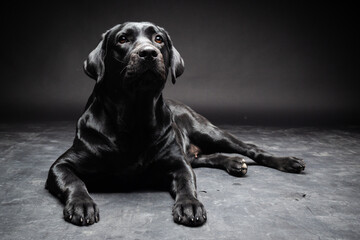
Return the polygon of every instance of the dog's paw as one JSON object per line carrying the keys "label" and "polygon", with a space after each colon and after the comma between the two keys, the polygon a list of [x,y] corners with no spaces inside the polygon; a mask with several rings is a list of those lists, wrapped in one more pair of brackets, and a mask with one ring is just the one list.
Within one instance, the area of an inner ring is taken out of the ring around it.
{"label": "dog's paw", "polygon": [[292,173],[300,173],[305,170],[305,163],[302,159],[295,157],[285,157],[281,159],[281,163],[279,169],[279,170]]}
{"label": "dog's paw", "polygon": [[64,219],[69,222],[76,225],[83,226],[91,225],[99,221],[100,219],[99,213],[99,209],[96,204],[91,198],[87,197],[88,198],[76,198],[72,199],[66,203],[66,205],[64,209]]}
{"label": "dog's paw", "polygon": [[176,223],[188,226],[194,227],[203,225],[206,221],[207,218],[205,209],[204,208],[203,204],[199,201],[197,199],[193,198],[194,199],[185,199],[179,200],[174,204],[173,211],[173,218]]}
{"label": "dog's paw", "polygon": [[231,175],[238,177],[244,176],[247,172],[247,165],[244,159],[237,157],[232,157],[234,158],[230,158],[226,159],[225,168],[226,171]]}

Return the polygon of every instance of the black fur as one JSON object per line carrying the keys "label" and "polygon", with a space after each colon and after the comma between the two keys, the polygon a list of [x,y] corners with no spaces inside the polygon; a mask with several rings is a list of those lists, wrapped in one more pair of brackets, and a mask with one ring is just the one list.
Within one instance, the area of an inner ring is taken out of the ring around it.
{"label": "black fur", "polygon": [[[169,189],[174,198],[173,217],[175,222],[190,226],[199,226],[206,222],[206,212],[196,193],[196,179],[192,167],[211,167],[223,169],[235,176],[245,175],[248,167],[240,156],[230,156],[225,153],[237,153],[250,157],[260,164],[289,172],[301,172],[305,166],[302,160],[294,157],[275,157],[253,145],[243,143],[230,134],[218,128],[188,107],[178,102],[163,99],[162,93],[169,71],[173,82],[184,72],[184,63],[180,55],[173,45],[168,34],[164,29],[149,23],[141,23],[126,23],[113,27],[104,34],[99,44],[90,54],[84,65],[84,69],[88,76],[96,80],[93,92],[89,99],[84,112],[78,121],[75,139],[72,146],[51,165],[46,184],[47,189],[65,203],[64,214],[65,220],[77,225],[90,225],[100,220],[99,209],[88,193],[88,189],[92,191],[118,191],[129,190],[139,187],[164,187]],[[156,36],[160,36],[161,41],[157,43]]]}

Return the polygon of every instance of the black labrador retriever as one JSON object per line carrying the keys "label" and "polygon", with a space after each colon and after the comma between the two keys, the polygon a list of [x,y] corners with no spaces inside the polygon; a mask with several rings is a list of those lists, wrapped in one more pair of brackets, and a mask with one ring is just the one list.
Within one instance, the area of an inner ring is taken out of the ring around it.
{"label": "black labrador retriever", "polygon": [[114,27],[102,35],[102,39],[98,45],[89,55],[84,64],[84,69],[87,75],[96,80],[94,89],[86,105],[85,111],[77,122],[76,135],[72,146],[54,162],[50,169],[45,187],[65,204],[64,213],[65,220],[80,226],[89,225],[99,221],[99,209],[87,191],[100,191],[129,190],[139,187],[167,187],[176,201],[173,207],[173,219],[177,223],[189,226],[200,226],[206,222],[207,216],[203,204],[197,199],[196,178],[192,168],[197,167],[212,167],[226,170],[230,175],[243,176],[247,171],[247,165],[240,156],[225,154],[235,153],[244,155],[263,165],[284,171],[298,173],[305,169],[305,164],[301,159],[294,157],[276,157],[260,149],[255,145],[243,143],[230,134],[218,128],[187,106],[177,102],[163,99],[162,93],[169,71],[173,82],[184,72],[184,63],[179,53],[175,48],[168,34],[163,28],[147,22],[136,23],[128,22]]}

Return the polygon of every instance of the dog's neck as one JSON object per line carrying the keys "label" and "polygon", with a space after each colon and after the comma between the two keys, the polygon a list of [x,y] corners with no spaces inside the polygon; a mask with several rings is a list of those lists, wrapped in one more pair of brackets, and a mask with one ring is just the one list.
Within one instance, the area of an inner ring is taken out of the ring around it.
{"label": "dog's neck", "polygon": [[161,93],[157,94],[146,92],[148,93],[139,93],[133,96],[126,98],[124,106],[125,106],[124,113],[124,118],[131,122],[138,127],[140,126],[152,128],[156,128],[157,126],[161,127],[168,122],[170,116],[164,102],[163,97]]}
{"label": "dog's neck", "polygon": [[171,120],[170,110],[169,110],[164,101],[161,91],[144,91],[132,93],[115,89],[107,89],[106,93],[103,91],[95,97],[103,103],[106,110],[106,114],[110,121],[116,122],[116,125],[123,129],[122,130],[133,132],[134,131],[143,131],[144,133],[154,131],[170,124]]}

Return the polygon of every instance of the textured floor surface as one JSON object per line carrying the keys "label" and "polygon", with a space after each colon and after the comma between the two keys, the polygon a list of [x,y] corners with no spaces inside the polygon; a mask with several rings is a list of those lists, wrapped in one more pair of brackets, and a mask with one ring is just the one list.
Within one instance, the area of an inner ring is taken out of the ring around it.
{"label": "textured floor surface", "polygon": [[196,169],[199,197],[207,209],[208,215],[208,222],[200,228],[189,228],[177,225],[172,221],[171,210],[173,200],[167,192],[100,193],[91,195],[100,207],[101,222],[89,227],[78,227],[65,222],[62,217],[62,204],[44,189],[44,185],[50,164],[71,145],[75,129],[75,122],[56,123],[18,124],[0,124],[0,239],[148,239],[360,239],[360,128],[330,129],[306,128],[271,128],[228,126],[224,127],[245,142],[254,143],[277,155],[291,155],[303,158],[306,162],[306,169],[304,174],[290,174],[257,165],[250,165],[247,177],[239,178],[230,176],[224,171],[213,169]]}

